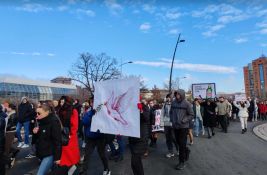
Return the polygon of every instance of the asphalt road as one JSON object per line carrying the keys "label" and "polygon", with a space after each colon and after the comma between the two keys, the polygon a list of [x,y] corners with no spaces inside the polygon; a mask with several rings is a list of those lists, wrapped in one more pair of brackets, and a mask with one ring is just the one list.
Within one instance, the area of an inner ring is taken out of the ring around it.
{"label": "asphalt road", "polygon": [[[232,122],[229,128],[229,132],[226,134],[217,129],[215,137],[208,139],[205,137],[194,138],[194,145],[190,146],[191,152],[190,159],[185,170],[181,171],[174,170],[175,165],[178,163],[178,158],[167,159],[164,157],[166,150],[164,135],[161,135],[158,143],[158,147],[154,149],[151,149],[149,157],[143,160],[144,167],[146,175],[175,175],[179,174],[188,175],[267,175],[267,142],[262,140],[253,134],[252,128],[256,123],[249,123],[249,128],[247,134],[241,135],[240,122]],[[15,166],[10,170],[8,170],[8,175],[23,175],[29,173],[35,174],[38,167],[38,159],[27,160],[23,158],[29,150],[22,150],[19,154]],[[132,175],[130,164],[130,158],[129,149],[126,149],[125,159],[121,163],[110,162],[110,166],[113,175]],[[89,175],[101,175],[103,168],[95,152],[91,160]]]}

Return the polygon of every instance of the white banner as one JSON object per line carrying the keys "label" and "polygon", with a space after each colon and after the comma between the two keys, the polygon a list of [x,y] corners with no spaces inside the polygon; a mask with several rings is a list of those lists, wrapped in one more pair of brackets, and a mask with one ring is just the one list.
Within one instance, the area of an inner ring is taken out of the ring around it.
{"label": "white banner", "polygon": [[241,94],[239,95],[235,95],[235,101],[246,101],[247,100],[246,95],[247,94]]}
{"label": "white banner", "polygon": [[215,98],[216,96],[216,87],[215,83],[203,83],[199,84],[193,84],[192,87],[193,98],[204,98],[202,99]]}
{"label": "white banner", "polygon": [[92,121],[91,131],[95,132],[99,130],[102,133],[106,133],[110,134],[136,137],[140,137],[140,112],[137,106],[139,99],[140,90],[139,89],[140,83],[138,78],[131,78],[127,79],[115,80],[111,80],[95,83],[94,104],[94,109],[99,109],[93,118]]}
{"label": "white banner", "polygon": [[160,123],[161,116],[160,118],[161,114],[161,108],[160,110],[156,110],[155,113],[155,125],[152,125],[152,132],[163,131],[164,131],[164,127],[160,126],[161,121]]}

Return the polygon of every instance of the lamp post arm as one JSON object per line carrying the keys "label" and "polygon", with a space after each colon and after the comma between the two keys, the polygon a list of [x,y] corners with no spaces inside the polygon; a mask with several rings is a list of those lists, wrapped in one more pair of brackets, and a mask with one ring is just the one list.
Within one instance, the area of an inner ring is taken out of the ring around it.
{"label": "lamp post arm", "polygon": [[178,44],[180,41],[180,35],[182,34],[179,34],[177,42],[175,48],[172,60],[171,69],[170,73],[169,86],[169,93],[171,93],[172,89],[172,78],[173,66],[175,57]]}

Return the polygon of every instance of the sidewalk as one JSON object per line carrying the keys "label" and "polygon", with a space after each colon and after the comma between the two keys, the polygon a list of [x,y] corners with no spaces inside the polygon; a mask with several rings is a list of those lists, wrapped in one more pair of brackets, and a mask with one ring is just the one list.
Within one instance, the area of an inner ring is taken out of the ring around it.
{"label": "sidewalk", "polygon": [[267,141],[267,123],[263,124],[257,126],[253,128],[253,132],[259,137],[264,140]]}

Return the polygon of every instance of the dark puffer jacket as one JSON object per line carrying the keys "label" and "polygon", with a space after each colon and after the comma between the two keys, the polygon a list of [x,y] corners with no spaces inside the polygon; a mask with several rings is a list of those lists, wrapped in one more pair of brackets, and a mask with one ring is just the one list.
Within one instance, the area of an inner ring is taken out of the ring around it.
{"label": "dark puffer jacket", "polygon": [[61,127],[59,119],[53,114],[50,114],[50,115],[40,120],[39,129],[38,133],[36,135],[36,148],[37,156],[41,159],[45,157],[53,155],[54,157],[54,161],[60,160],[61,156],[61,146],[62,148],[61,141]]}
{"label": "dark puffer jacket", "polygon": [[181,98],[180,100],[175,99],[172,103],[171,105],[170,114],[170,118],[174,128],[176,129],[185,128],[189,128],[189,124],[190,120],[192,120],[194,116],[194,113],[192,105],[185,99],[185,91],[183,90],[178,90],[177,93],[180,94]]}
{"label": "dark puffer jacket", "polygon": [[32,105],[28,102],[24,103],[21,103],[18,108],[18,122],[22,123],[32,120],[33,117],[35,112],[34,111]]}
{"label": "dark puffer jacket", "polygon": [[132,154],[134,154],[143,155],[145,152],[147,148],[147,141],[149,137],[149,132],[147,128],[147,127],[150,123],[150,112],[148,106],[144,104],[142,104],[142,107],[143,111],[144,112],[140,113],[140,138],[136,138],[130,137],[129,139],[130,147]]}

